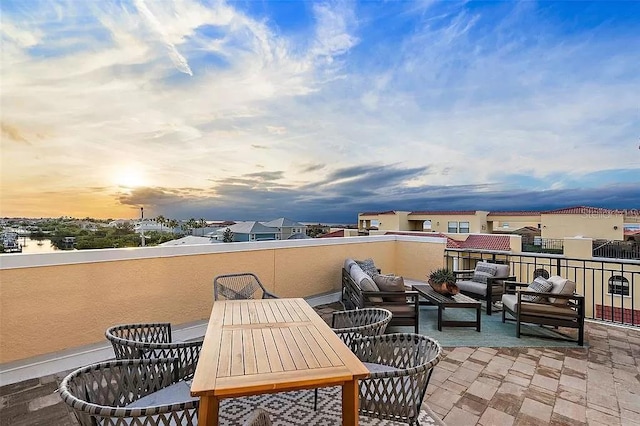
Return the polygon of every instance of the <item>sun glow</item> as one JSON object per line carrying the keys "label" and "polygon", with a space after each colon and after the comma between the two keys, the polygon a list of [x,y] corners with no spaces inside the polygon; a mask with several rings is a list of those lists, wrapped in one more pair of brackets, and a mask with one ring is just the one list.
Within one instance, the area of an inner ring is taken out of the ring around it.
{"label": "sun glow", "polygon": [[125,167],[121,167],[115,170],[113,176],[114,183],[118,186],[127,189],[133,189],[139,187],[145,186],[147,183],[146,178],[144,172],[140,167],[132,166],[127,166]]}

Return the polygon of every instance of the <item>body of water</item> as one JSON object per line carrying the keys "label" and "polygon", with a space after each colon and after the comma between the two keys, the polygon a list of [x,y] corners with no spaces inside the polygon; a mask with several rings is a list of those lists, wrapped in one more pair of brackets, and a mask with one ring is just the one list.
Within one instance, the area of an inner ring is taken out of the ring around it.
{"label": "body of water", "polygon": [[22,246],[22,253],[45,253],[49,252],[58,251],[58,249],[54,246],[52,244],[50,239],[34,239],[27,237],[20,237],[19,242]]}

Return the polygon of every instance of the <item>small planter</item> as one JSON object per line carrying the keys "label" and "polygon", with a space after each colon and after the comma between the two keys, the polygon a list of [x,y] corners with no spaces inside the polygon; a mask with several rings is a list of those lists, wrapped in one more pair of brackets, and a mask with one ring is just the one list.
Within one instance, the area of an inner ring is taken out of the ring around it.
{"label": "small planter", "polygon": [[429,276],[428,282],[433,289],[437,292],[444,295],[449,296],[455,295],[459,293],[459,289],[455,283],[455,275],[450,271],[444,268],[434,270]]}

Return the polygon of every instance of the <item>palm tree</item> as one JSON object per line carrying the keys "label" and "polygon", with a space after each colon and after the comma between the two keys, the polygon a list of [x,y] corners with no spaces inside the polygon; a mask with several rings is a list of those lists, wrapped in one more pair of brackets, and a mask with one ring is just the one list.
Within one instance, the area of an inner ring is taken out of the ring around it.
{"label": "palm tree", "polygon": [[174,219],[170,219],[168,222],[168,226],[174,230],[179,226],[179,222],[178,221]]}
{"label": "palm tree", "polygon": [[199,221],[199,227],[201,228],[205,228],[207,225],[207,223],[206,219],[202,218],[200,218]]}
{"label": "palm tree", "polygon": [[155,221],[161,225],[161,232],[163,232],[163,226],[166,222],[167,224],[167,220],[164,216],[160,215],[156,217]]}
{"label": "palm tree", "polygon": [[187,227],[188,225],[189,229],[192,229],[197,227],[198,223],[194,218],[190,218],[187,222]]}

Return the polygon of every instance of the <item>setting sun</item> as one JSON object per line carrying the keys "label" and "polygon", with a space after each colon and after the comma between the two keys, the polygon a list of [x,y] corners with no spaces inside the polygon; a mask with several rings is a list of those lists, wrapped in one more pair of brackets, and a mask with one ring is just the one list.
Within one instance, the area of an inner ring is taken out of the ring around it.
{"label": "setting sun", "polygon": [[115,170],[113,176],[113,180],[116,185],[122,187],[130,189],[139,187],[143,186],[147,183],[144,172],[139,166],[135,166],[131,165],[131,166],[122,167]]}

